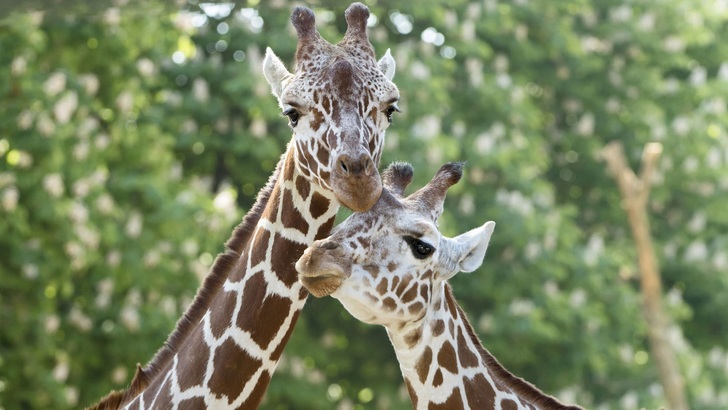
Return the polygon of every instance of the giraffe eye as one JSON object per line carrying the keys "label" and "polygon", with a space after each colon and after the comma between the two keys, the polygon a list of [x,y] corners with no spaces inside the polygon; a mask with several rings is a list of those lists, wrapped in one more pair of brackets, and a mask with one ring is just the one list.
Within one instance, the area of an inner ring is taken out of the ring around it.
{"label": "giraffe eye", "polygon": [[432,246],[416,238],[408,236],[403,237],[410,247],[412,251],[414,257],[418,259],[424,259],[431,255],[434,250]]}
{"label": "giraffe eye", "polygon": [[401,112],[401,111],[396,104],[393,104],[386,108],[384,112],[386,116],[389,123],[392,123],[393,119],[392,118],[393,113],[396,112]]}
{"label": "giraffe eye", "polygon": [[287,116],[289,119],[291,127],[295,127],[298,123],[300,112],[293,108],[289,108],[282,113],[282,115]]}

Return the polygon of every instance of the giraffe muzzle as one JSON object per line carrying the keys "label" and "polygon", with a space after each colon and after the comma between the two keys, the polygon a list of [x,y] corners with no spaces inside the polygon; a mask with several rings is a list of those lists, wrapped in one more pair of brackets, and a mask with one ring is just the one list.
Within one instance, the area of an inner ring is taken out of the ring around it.
{"label": "giraffe muzzle", "polygon": [[327,296],[336,291],[341,285],[351,274],[351,261],[344,259],[338,244],[332,241],[325,240],[316,242],[304,252],[303,256],[298,260],[295,266],[298,273],[298,278],[301,283],[310,293],[316,297],[322,297]]}
{"label": "giraffe muzzle", "polygon": [[336,197],[342,205],[356,212],[361,212],[369,210],[376,202],[381,194],[382,188],[381,178],[371,157],[368,153],[362,153],[356,158],[346,154],[342,154],[337,157],[335,161],[335,165],[331,177],[332,188]]}

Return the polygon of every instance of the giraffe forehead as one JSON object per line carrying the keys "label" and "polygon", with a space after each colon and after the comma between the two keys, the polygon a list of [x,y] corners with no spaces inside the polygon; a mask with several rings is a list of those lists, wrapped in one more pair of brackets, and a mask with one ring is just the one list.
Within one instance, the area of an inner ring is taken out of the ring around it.
{"label": "giraffe forehead", "polygon": [[336,57],[317,58],[316,63],[307,62],[289,84],[288,88],[284,91],[282,100],[290,100],[302,105],[317,106],[323,105],[324,111],[330,111],[332,107],[325,102],[333,100],[355,104],[365,100],[371,104],[375,100],[390,100],[398,97],[398,91],[395,85],[384,76],[374,61],[347,57],[340,55]]}

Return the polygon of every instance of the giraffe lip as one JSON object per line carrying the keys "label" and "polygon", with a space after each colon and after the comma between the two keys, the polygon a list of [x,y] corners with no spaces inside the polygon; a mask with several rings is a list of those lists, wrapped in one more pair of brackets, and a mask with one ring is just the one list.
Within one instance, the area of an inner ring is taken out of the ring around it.
{"label": "giraffe lip", "polygon": [[336,291],[341,285],[344,279],[344,278],[337,274],[333,273],[322,273],[324,274],[309,275],[299,274],[299,280],[304,287],[313,295],[316,297],[322,297],[327,296]]}

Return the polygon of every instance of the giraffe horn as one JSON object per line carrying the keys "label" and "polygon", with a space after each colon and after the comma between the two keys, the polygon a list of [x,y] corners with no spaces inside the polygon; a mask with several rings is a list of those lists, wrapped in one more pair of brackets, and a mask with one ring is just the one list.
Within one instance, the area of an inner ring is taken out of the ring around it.
{"label": "giraffe horn", "polygon": [[347,24],[347,30],[341,42],[343,44],[350,44],[357,49],[361,50],[362,49],[368,52],[374,57],[374,51],[368,38],[367,29],[367,23],[370,13],[368,7],[361,3],[357,2],[352,4],[345,10],[345,17]]}
{"label": "giraffe horn", "polygon": [[[292,11],[291,20],[292,24],[296,30],[298,38],[298,41],[296,53],[296,60],[299,61],[305,60],[307,56],[311,54],[317,43],[324,41],[316,29],[315,24],[315,16],[312,10],[308,8],[300,6],[296,6]],[[308,46],[314,46],[313,49]]]}
{"label": "giraffe horn", "polygon": [[464,163],[460,162],[451,162],[442,166],[429,183],[411,195],[408,199],[417,201],[422,205],[425,210],[435,211],[439,215],[446,196],[447,190],[461,179],[463,171]]}
{"label": "giraffe horn", "polygon": [[387,167],[381,175],[383,186],[396,196],[402,197],[406,187],[412,182],[414,170],[411,164],[404,162],[394,162]]}

